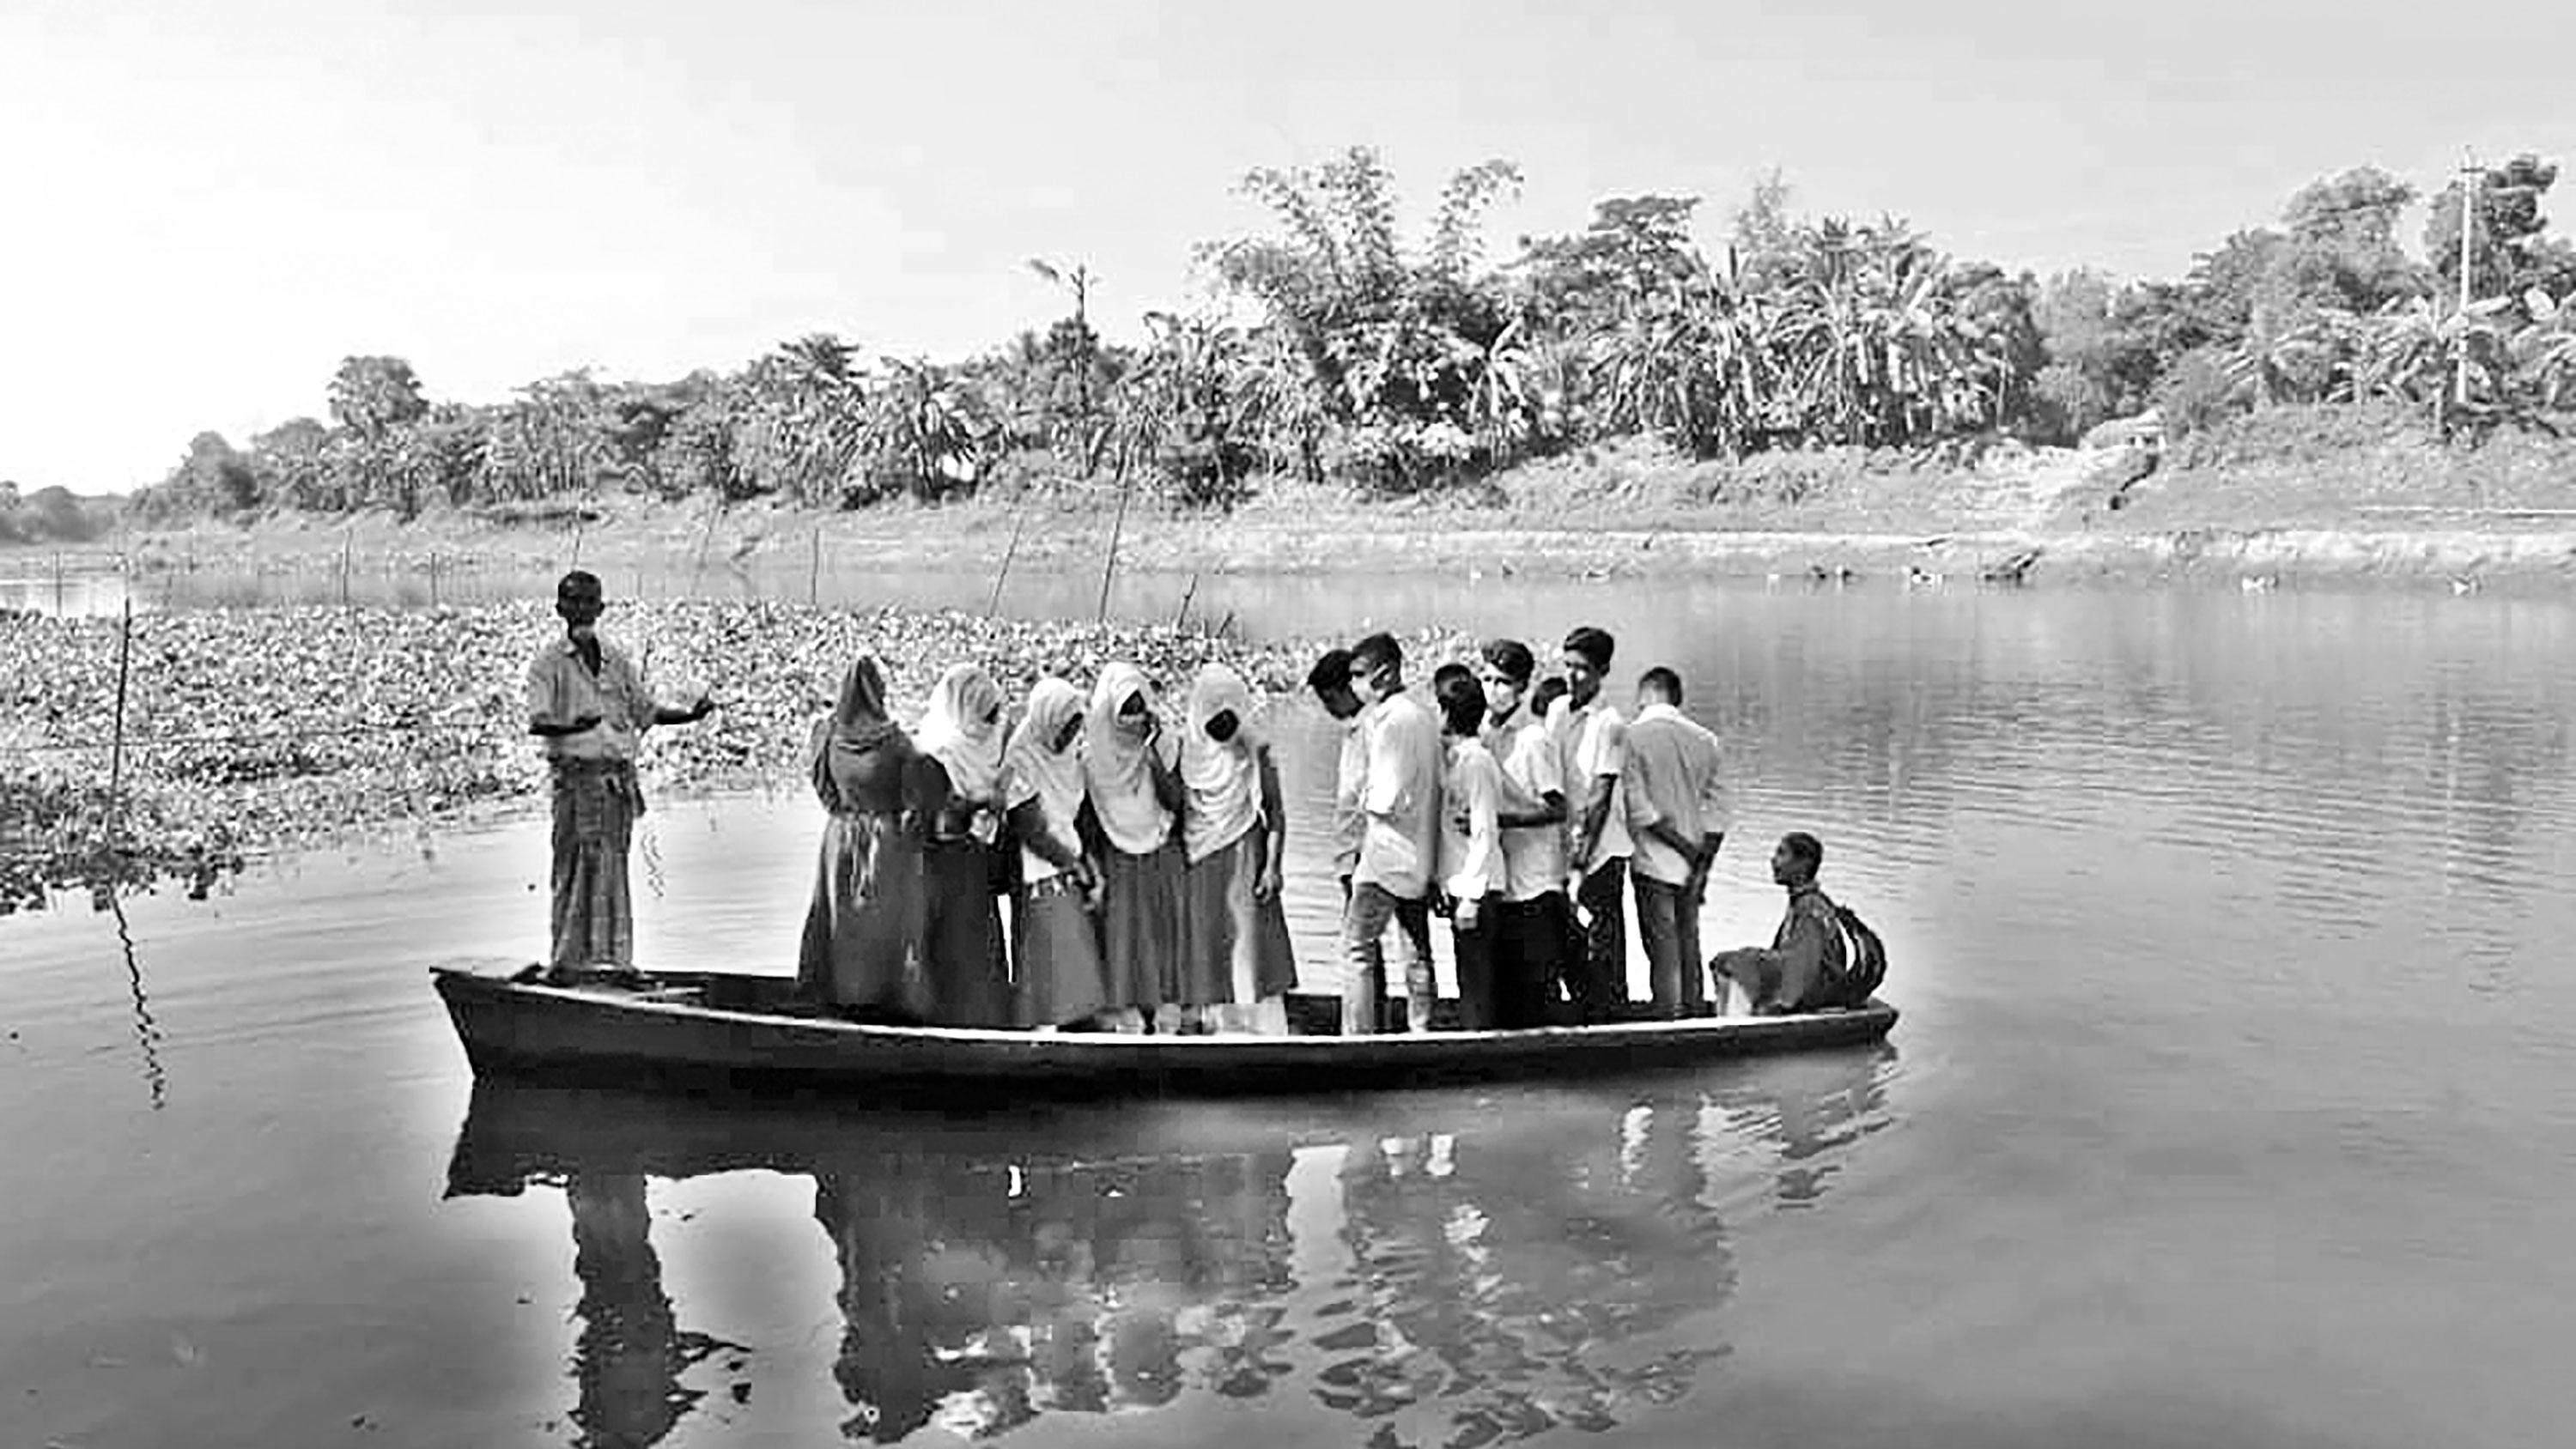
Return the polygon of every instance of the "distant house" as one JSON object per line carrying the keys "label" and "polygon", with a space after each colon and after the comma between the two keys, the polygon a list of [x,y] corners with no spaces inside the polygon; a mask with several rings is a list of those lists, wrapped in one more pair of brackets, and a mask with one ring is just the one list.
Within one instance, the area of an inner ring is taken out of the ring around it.
{"label": "distant house", "polygon": [[2086,431],[2079,445],[2086,451],[2136,448],[2160,455],[2164,442],[2164,430],[2159,410],[2151,408],[2131,417],[2107,420]]}

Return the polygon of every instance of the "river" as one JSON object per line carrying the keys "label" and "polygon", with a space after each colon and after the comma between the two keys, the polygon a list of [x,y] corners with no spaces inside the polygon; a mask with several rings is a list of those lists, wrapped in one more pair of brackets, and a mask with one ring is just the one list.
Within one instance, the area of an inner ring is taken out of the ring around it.
{"label": "river", "polygon": [[[513,819],[261,864],[199,903],[179,891],[0,919],[0,1445],[810,1445],[998,1433],[1029,1443],[1472,1445],[1594,1436],[1618,1444],[2400,1448],[2564,1443],[2552,1353],[2576,1286],[2553,1241],[2576,1199],[2576,855],[2576,612],[2560,600],[2286,592],[1828,589],[1445,580],[1210,580],[1191,605],[1278,634],[1443,621],[1551,638],[1584,621],[1620,634],[1615,679],[1670,662],[1725,745],[1738,809],[1703,928],[1710,946],[1766,938],[1779,904],[1762,868],[1773,837],[1803,827],[1827,841],[1826,883],[1888,939],[1901,1021],[1887,1047],[1591,1084],[947,1116],[880,1105],[717,1104],[474,1086],[424,973],[454,955],[529,956],[543,923],[543,822]],[[638,866],[647,959],[788,964],[819,818],[800,798],[660,800]],[[1296,704],[1280,711],[1293,809],[1292,922],[1312,982],[1329,985],[1332,882],[1313,849],[1331,758],[1326,724]],[[1092,580],[1034,580],[1011,608],[1087,608]],[[1121,606],[1167,612],[1182,583],[1138,581]]]}

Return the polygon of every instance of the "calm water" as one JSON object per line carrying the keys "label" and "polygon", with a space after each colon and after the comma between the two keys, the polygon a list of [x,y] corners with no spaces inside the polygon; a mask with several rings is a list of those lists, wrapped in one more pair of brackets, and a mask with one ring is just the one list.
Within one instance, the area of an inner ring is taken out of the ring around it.
{"label": "calm water", "polygon": [[[0,1445],[799,1445],[1005,1432],[1026,1443],[1473,1445],[1597,1433],[1616,1443],[1913,1446],[2474,1446],[2566,1443],[2554,1365],[2576,1280],[2555,1239],[2576,1202],[2576,793],[2569,767],[2576,612],[2558,601],[2305,595],[1750,591],[1227,580],[1200,595],[1276,631],[1445,620],[1553,637],[1581,617],[1621,630],[1620,674],[1671,661],[1728,745],[1740,815],[1709,904],[1711,945],[1766,936],[1777,905],[1761,860],[1783,828],[1823,835],[1829,885],[1881,927],[1904,1016],[1889,1047],[1627,1082],[1216,1106],[1165,1104],[940,1119],[873,1104],[717,1106],[608,1095],[476,1091],[423,973],[452,954],[529,955],[543,924],[544,839],[535,821],[303,856],[216,893],[0,920]],[[788,964],[818,820],[810,803],[787,797],[661,802],[640,867],[647,956]],[[1330,880],[1302,851],[1290,905],[1312,983],[1328,986]],[[1303,840],[1316,838],[1328,735],[1299,712],[1288,762]]]}

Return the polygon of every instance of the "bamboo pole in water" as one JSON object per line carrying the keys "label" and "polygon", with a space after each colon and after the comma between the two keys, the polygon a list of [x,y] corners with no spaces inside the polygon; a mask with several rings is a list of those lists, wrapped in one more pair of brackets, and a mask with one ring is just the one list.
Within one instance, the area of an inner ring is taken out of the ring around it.
{"label": "bamboo pole in water", "polygon": [[991,617],[997,613],[1009,572],[1020,544],[1026,520],[1027,500],[1024,494],[1015,518],[1014,530],[999,568],[986,611],[986,616]]}
{"label": "bamboo pole in water", "polygon": [[130,669],[132,629],[132,605],[130,597],[124,602],[121,617],[115,701],[113,709],[109,793],[110,798],[112,843],[122,845],[124,805],[122,784],[123,727]]}

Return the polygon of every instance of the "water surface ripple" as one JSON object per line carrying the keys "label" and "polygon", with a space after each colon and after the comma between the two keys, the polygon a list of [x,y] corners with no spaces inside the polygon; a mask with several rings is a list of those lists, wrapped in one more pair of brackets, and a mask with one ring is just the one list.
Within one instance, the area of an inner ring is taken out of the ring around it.
{"label": "water surface ripple", "polygon": [[[1282,635],[1445,620],[1552,639],[1580,620],[1619,632],[1618,678],[1670,662],[1725,745],[1738,818],[1709,900],[1709,943],[1765,938],[1779,906],[1762,858],[1785,828],[1826,839],[1828,883],[1889,939],[1902,1021],[1890,1046],[1633,1080],[1297,1099],[939,1112],[885,1101],[732,1103],[473,1084],[423,973],[448,956],[530,954],[544,918],[545,829],[526,819],[417,842],[404,831],[260,867],[202,903],[177,892],[1,920],[0,1445],[698,1445],[923,1442],[993,1434],[1033,1443],[1480,1445],[1602,1434],[1637,1444],[2404,1448],[2560,1443],[2563,1414],[2541,1357],[2576,1288],[2552,1237],[2576,1202],[2575,872],[2576,611],[2560,601],[2401,596],[1532,585],[1216,579],[1196,603]],[[649,958],[788,970],[820,815],[792,796],[657,801],[638,925]],[[1333,987],[1335,887],[1315,844],[1328,810],[1331,728],[1296,704],[1280,712],[1293,825],[1290,913],[1309,986]]]}

